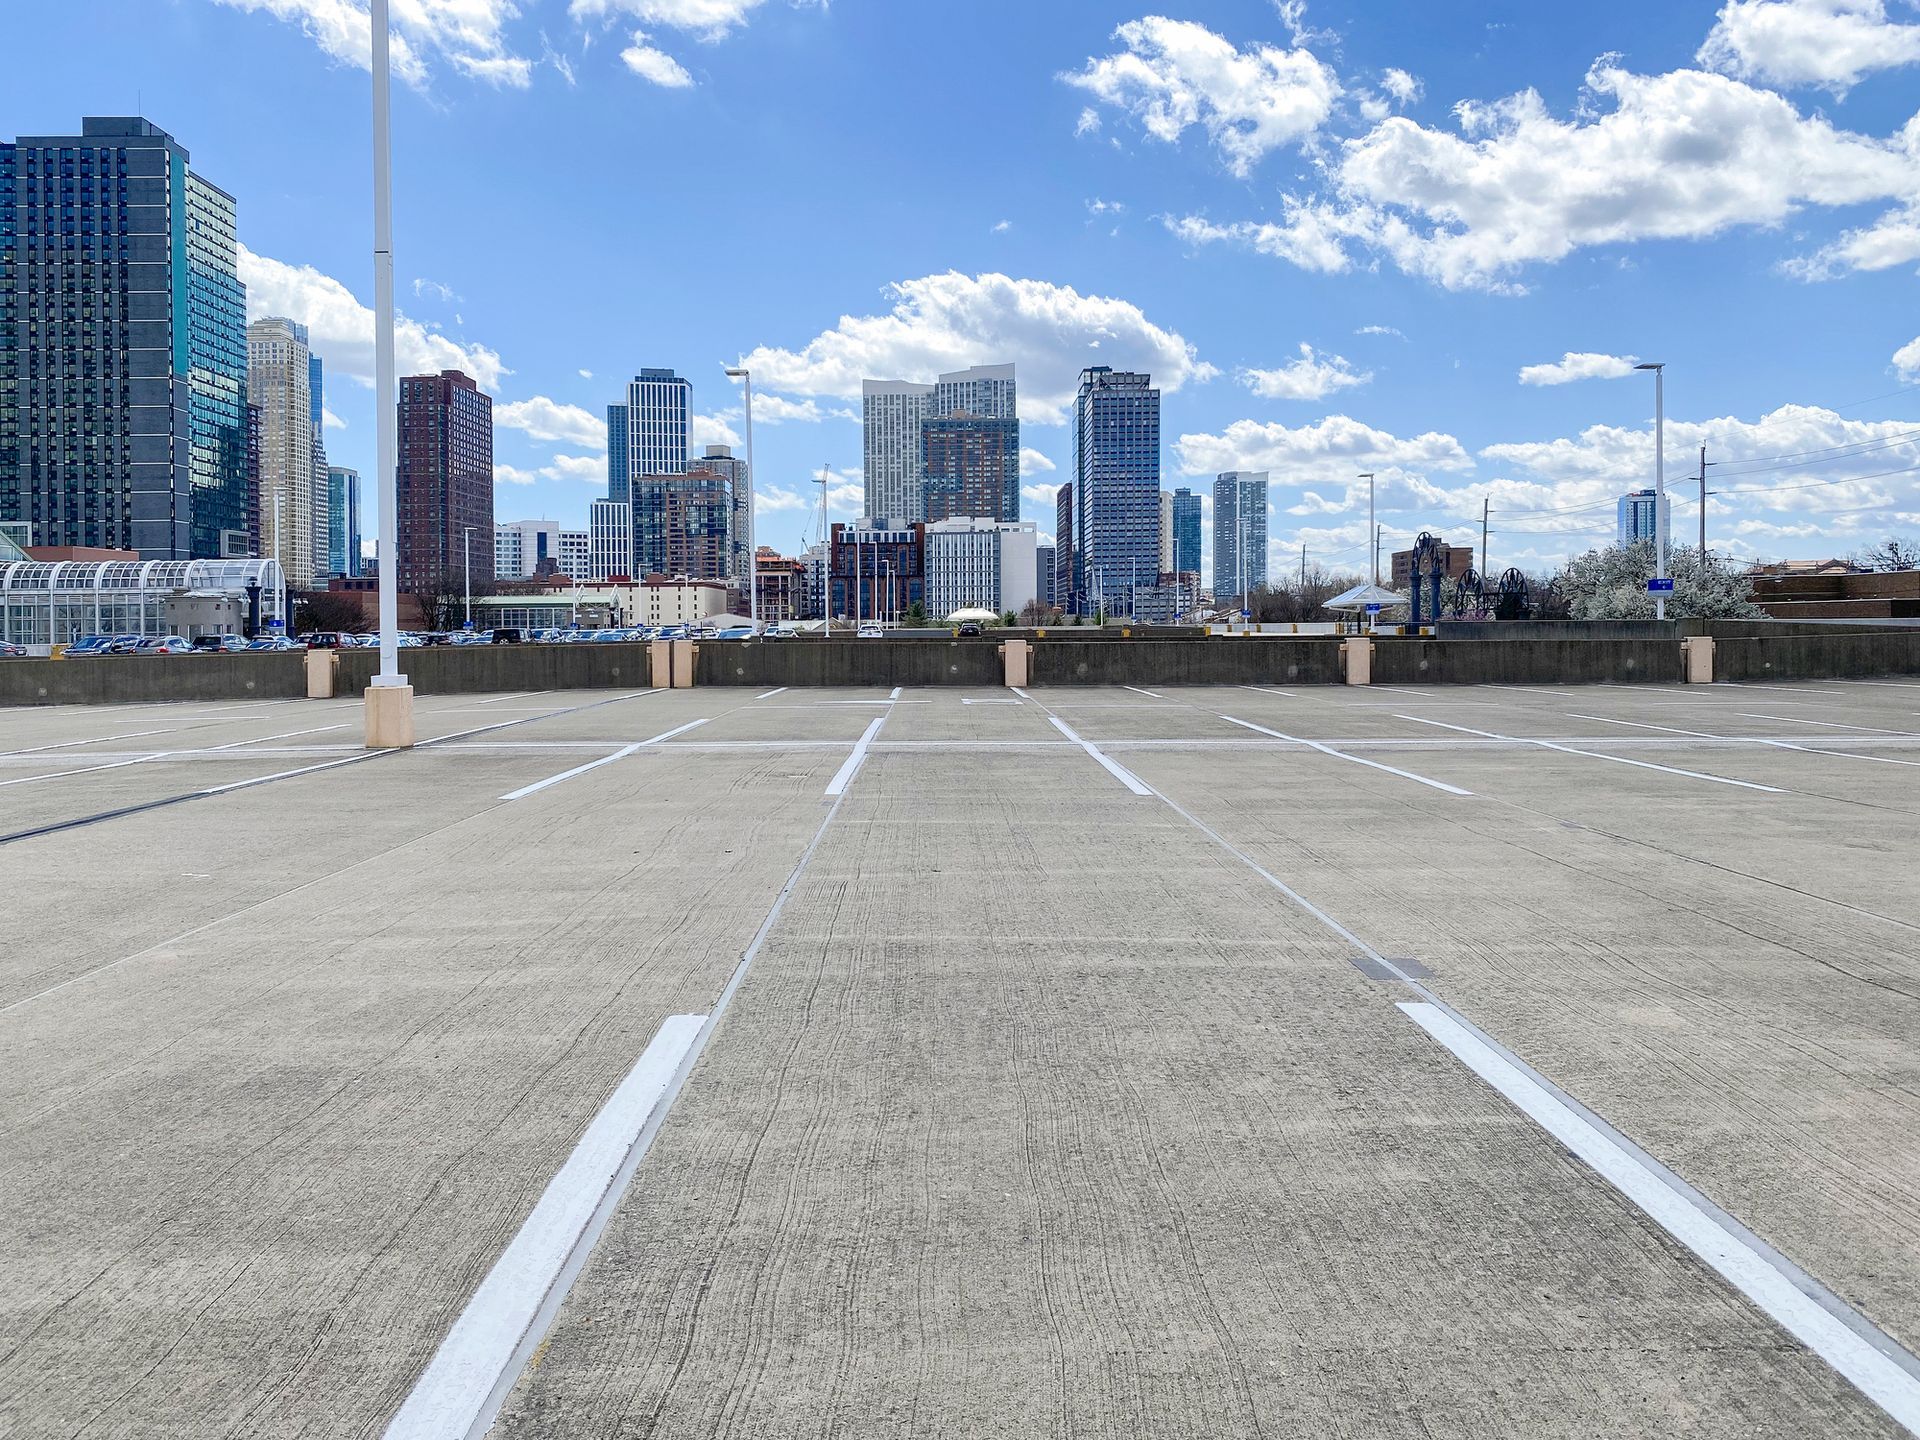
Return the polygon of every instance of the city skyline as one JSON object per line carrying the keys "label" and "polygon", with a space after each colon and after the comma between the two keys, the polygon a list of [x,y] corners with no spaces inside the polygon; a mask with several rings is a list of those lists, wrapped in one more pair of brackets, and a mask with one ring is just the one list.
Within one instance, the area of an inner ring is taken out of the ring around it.
{"label": "city skyline", "polygon": [[[1704,441],[1718,482],[1708,539],[1737,558],[1828,555],[1920,523],[1910,446],[1920,354],[1911,315],[1913,243],[1899,219],[1918,164],[1898,138],[1915,107],[1901,15],[1861,22],[1892,59],[1838,61],[1810,4],[1767,0],[1811,28],[1798,68],[1774,66],[1711,4],[1557,15],[1528,38],[1476,18],[1222,0],[1179,22],[1004,10],[1011,37],[951,36],[951,60],[990,50],[1008,79],[978,146],[1007,176],[997,189],[952,183],[984,161],[954,160],[946,177],[893,166],[884,185],[846,182],[769,122],[795,94],[777,59],[802,45],[824,78],[860,75],[861,100],[812,84],[806,100],[822,137],[946,96],[946,73],[877,74],[873,56],[907,54],[924,18],[850,1],[831,8],[733,4],[710,37],[663,21],[642,69],[586,26],[551,25],[551,54],[532,60],[540,16],[492,14],[498,65],[480,65],[458,36],[407,29],[396,108],[402,370],[463,367],[500,399],[498,499],[502,513],[551,513],[580,528],[607,470],[606,377],[670,361],[703,392],[688,444],[743,444],[738,398],[720,369],[742,359],[755,371],[761,537],[791,553],[818,537],[817,474],[831,471],[830,519],[860,511],[859,380],[880,374],[926,384],[951,367],[1010,360],[1023,370],[1022,515],[1052,533],[1052,493],[1071,464],[1070,390],[1084,362],[1151,371],[1165,394],[1162,483],[1199,485],[1234,467],[1273,475],[1270,552],[1359,569],[1368,549],[1356,473],[1375,470],[1388,545],[1423,529],[1467,534],[1492,496],[1495,562],[1538,566],[1611,539],[1616,497],[1652,481],[1650,387],[1629,366],[1648,354],[1669,365],[1668,468],[1677,536],[1695,529],[1690,466]],[[253,317],[281,313],[308,324],[330,371],[328,455],[372,476],[363,69],[290,25],[209,0],[90,23],[46,7],[25,17],[25,36],[50,54],[87,52],[91,72],[29,66],[0,134],[65,133],[127,89],[239,202],[238,266]],[[570,137],[609,123],[672,130],[650,185],[705,189],[750,138],[780,158],[728,182],[789,240],[789,263],[756,267],[666,230],[628,227],[617,193],[605,218],[548,209],[500,234],[462,222],[486,177],[536,155],[562,194],[584,174]],[[1560,146],[1619,198],[1610,230],[1578,222],[1577,193],[1538,197],[1549,223],[1536,231],[1512,179]],[[1419,149],[1444,187],[1477,163],[1495,188],[1445,223],[1385,167]],[[337,133],[264,137],[256,118],[289,90],[338,122]],[[1630,165],[1699,112],[1717,127],[1666,177]],[[167,81],[209,45],[240,61],[220,94]],[[568,225],[569,260],[526,270],[548,222]],[[1712,170],[1741,180],[1713,206],[1679,202]],[[806,232],[825,197],[849,234],[824,244]],[[670,286],[601,284],[650,263],[669,266]]]}

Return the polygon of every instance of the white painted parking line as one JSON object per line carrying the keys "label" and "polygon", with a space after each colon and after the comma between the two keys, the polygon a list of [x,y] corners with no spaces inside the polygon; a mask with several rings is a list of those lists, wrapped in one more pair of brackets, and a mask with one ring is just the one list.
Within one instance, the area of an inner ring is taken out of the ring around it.
{"label": "white painted parking line", "polygon": [[1368,685],[1368,689],[1418,696],[1424,699],[1441,698],[1435,692],[1428,690],[1416,690],[1407,688],[1381,685]]}
{"label": "white painted parking line", "polygon": [[1910,1432],[1920,1433],[1920,1380],[1813,1297],[1766,1252],[1721,1221],[1703,1205],[1668,1182],[1649,1165],[1438,1006],[1422,1002],[1400,1002],[1398,1008],[1514,1106],[1577,1156],[1647,1215]]}
{"label": "white painted parking line", "polygon": [[1888,730],[1875,727],[1866,727],[1812,719],[1750,712],[1732,712],[1741,718],[1758,718],[1817,727],[1891,736],[1911,736],[1912,732]]}
{"label": "white painted parking line", "polygon": [[1827,690],[1802,688],[1796,685],[1777,683],[1733,682],[1717,682],[1716,687],[1761,689],[1784,700],[1796,695],[1810,695],[1846,697],[1846,692]]}
{"label": "white painted parking line", "polygon": [[207,748],[197,753],[210,753],[235,750],[252,745],[264,745],[276,741],[329,732],[350,728],[347,721],[338,724],[280,733],[275,735],[247,739]]}
{"label": "white painted parking line", "polygon": [[888,697],[889,701],[898,701],[901,697],[902,689],[899,685],[892,688]]}
{"label": "white painted parking line", "polygon": [[625,746],[610,754],[533,783],[498,797],[504,802],[516,801],[587,772],[631,755],[641,748],[637,742]]}
{"label": "white painted parking line", "polygon": [[1746,789],[1775,794],[1788,793],[1780,788],[1682,769],[1563,745],[1550,741],[1528,737],[1513,737],[1397,713],[1394,718],[1507,742],[1544,748],[1570,754]]}
{"label": "white painted parking line", "polygon": [[886,717],[882,716],[872,720],[848,757],[829,783],[824,793],[828,797],[837,797],[843,795],[866,758],[871,743],[884,724]]}
{"label": "white painted parking line", "polygon": [[386,1440],[453,1440],[473,1433],[497,1388],[513,1380],[515,1356],[559,1280],[584,1243],[591,1249],[590,1223],[613,1191],[632,1151],[707,1022],[704,1015],[668,1016],[631,1071],[606,1102],[452,1326],[435,1355],[385,1431]]}
{"label": "white painted parking line", "polygon": [[161,734],[172,733],[175,729],[192,727],[168,727],[138,732],[130,732],[117,735],[60,742],[2,752],[0,758],[11,758],[94,744],[106,744],[132,738],[143,738]]}
{"label": "white painted parking line", "polygon": [[1892,757],[1822,749],[1768,737],[1744,737],[1724,736],[1673,727],[1593,716],[1573,715],[1569,717],[1664,732],[1688,737],[1758,745],[1816,755],[1874,763],[1887,763],[1904,766],[1920,766],[1920,761],[1904,760]]}
{"label": "white painted parking line", "polygon": [[473,702],[476,705],[482,706],[498,704],[507,700],[524,698],[539,692],[516,692]]}
{"label": "white painted parking line", "polygon": [[980,699],[963,697],[961,702],[964,706],[980,704],[985,705],[1019,705],[1023,702],[1019,699],[988,698]]}
{"label": "white painted parking line", "polygon": [[755,701],[765,700],[786,692],[791,687],[781,686],[763,693],[755,697]]}
{"label": "white painted parking line", "polygon": [[1049,715],[1050,723],[1069,739],[1078,745],[1133,793],[1142,796],[1152,796],[1158,793],[1102,752],[1091,742],[1081,737],[1057,716]]}
{"label": "white painted parking line", "polygon": [[1920,689],[1920,682],[1860,680],[1848,680],[1837,683],[1843,683],[1851,685],[1863,685],[1890,688],[1897,688]]}
{"label": "white painted parking line", "polygon": [[1221,719],[1235,725],[1286,741],[1303,745],[1335,758],[1398,776],[1455,796],[1470,797],[1473,792],[1411,772],[1336,750],[1318,741],[1302,739],[1227,715],[1221,715]]}
{"label": "white painted parking line", "polygon": [[1237,687],[1260,693],[1279,695],[1289,698],[1298,698],[1297,693],[1270,687],[1243,684]]}
{"label": "white painted parking line", "polygon": [[1158,700],[1162,700],[1166,698],[1164,696],[1143,688],[1131,685],[1124,685],[1121,688]]}

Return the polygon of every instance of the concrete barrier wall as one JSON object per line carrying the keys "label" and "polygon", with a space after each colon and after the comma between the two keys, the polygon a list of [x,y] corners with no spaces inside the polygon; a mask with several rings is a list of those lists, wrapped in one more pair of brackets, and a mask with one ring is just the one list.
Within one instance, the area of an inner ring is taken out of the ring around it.
{"label": "concrete barrier wall", "polygon": [[[409,649],[399,652],[399,664],[418,694],[445,694],[615,688],[646,689],[651,680],[645,643],[578,643],[547,645],[484,645]],[[357,694],[367,688],[378,668],[378,650],[356,649],[341,652],[337,694]]]}
{"label": "concrete barrier wall", "polygon": [[1726,681],[1837,678],[1852,676],[1920,673],[1920,630],[1751,637],[1715,637],[1715,679]]}
{"label": "concrete barrier wall", "polygon": [[1684,675],[1679,639],[1543,639],[1494,642],[1432,639],[1400,639],[1376,643],[1371,679],[1374,684],[1456,684],[1501,683],[1523,684],[1682,683]]}
{"label": "concrete barrier wall", "polygon": [[0,660],[0,705],[71,704],[102,705],[171,701],[303,698],[306,694],[304,654],[287,652],[138,657],[132,656]]}
{"label": "concrete barrier wall", "polygon": [[1492,620],[1441,620],[1436,626],[1434,638],[1442,640],[1501,640],[1583,639],[1588,640],[1634,639],[1643,640],[1670,639],[1677,643],[1683,637],[1705,633],[1706,622],[1693,619],[1686,620],[1624,619],[1597,621],[1556,620],[1525,620],[1504,622]]}
{"label": "concrete barrier wall", "polygon": [[695,686],[824,686],[845,687],[940,686],[997,687],[1003,684],[1002,664],[996,639],[807,640],[743,642],[699,642],[695,667]]}
{"label": "concrete barrier wall", "polygon": [[1035,687],[1081,685],[1342,684],[1338,641],[1331,638],[1243,637],[1188,641],[1149,639],[1116,641],[1061,639],[1053,632],[1033,646],[1031,676]]}

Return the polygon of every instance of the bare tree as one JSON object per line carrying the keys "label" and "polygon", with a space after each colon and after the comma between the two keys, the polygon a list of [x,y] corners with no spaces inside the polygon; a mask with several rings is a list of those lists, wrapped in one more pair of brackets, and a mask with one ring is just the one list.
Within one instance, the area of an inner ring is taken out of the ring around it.
{"label": "bare tree", "polygon": [[348,594],[322,590],[301,592],[295,595],[293,603],[294,631],[298,634],[307,634],[320,631],[355,632],[365,627],[365,613],[357,598]]}
{"label": "bare tree", "polygon": [[1883,541],[1854,552],[1848,562],[1862,570],[1886,572],[1920,569],[1920,543],[1909,537],[1892,536]]}

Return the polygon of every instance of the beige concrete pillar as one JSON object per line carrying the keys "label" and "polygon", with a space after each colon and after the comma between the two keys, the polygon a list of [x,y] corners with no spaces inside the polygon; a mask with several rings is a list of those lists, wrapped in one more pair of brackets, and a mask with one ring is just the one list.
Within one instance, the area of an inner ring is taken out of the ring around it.
{"label": "beige concrete pillar", "polygon": [[673,683],[671,661],[672,641],[654,640],[648,643],[649,686],[656,689],[670,689]]}
{"label": "beige concrete pillar", "polygon": [[365,691],[366,749],[411,748],[415,743],[413,704],[414,692],[412,686],[371,686]]}
{"label": "beige concrete pillar", "polygon": [[694,684],[695,665],[698,649],[697,642],[684,640],[672,641],[672,662],[671,671],[673,688],[692,688]]}
{"label": "beige concrete pillar", "polygon": [[1000,647],[1003,660],[1005,684],[1008,688],[1025,687],[1029,684],[1030,644],[1024,640],[1009,640]]}
{"label": "beige concrete pillar", "polygon": [[337,651],[331,649],[307,650],[305,657],[305,665],[308,699],[334,699],[336,691],[339,656]]}
{"label": "beige concrete pillar", "polygon": [[1343,651],[1345,659],[1345,683],[1350,686],[1365,686],[1370,684],[1370,676],[1373,641],[1367,637],[1348,637],[1343,642]]}
{"label": "beige concrete pillar", "polygon": [[1685,637],[1682,641],[1685,684],[1714,684],[1714,668],[1715,640],[1710,636]]}

